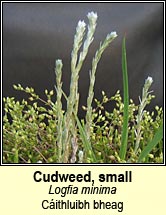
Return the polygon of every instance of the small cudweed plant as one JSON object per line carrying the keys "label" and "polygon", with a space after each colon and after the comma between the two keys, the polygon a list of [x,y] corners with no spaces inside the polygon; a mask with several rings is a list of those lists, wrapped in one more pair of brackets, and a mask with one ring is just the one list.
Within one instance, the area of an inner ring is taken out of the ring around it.
{"label": "small cudweed plant", "polygon": [[139,145],[141,138],[142,134],[141,129],[141,123],[143,118],[144,112],[144,110],[146,106],[149,102],[149,98],[147,97],[150,95],[150,91],[149,93],[148,91],[153,81],[152,77],[148,77],[145,81],[145,82],[142,92],[142,99],[139,98],[140,102],[139,108],[138,109],[138,113],[136,121],[137,125],[136,131],[135,132],[136,136],[136,140],[134,152],[137,153],[138,147],[139,149]]}
{"label": "small cudweed plant", "polygon": [[[78,84],[79,74],[88,52],[90,46],[94,39],[94,35],[97,23],[98,14],[90,11],[87,16],[89,22],[87,26],[84,21],[79,21],[76,30],[74,38],[73,49],[71,53],[71,72],[70,91],[69,95],[65,95],[62,88],[62,70],[63,64],[61,60],[56,60],[55,65],[56,84],[55,89],[57,101],[53,102],[54,90],[49,91],[45,89],[46,100],[39,97],[31,87],[23,87],[19,84],[14,86],[14,89],[24,92],[29,95],[29,100],[16,101],[14,97],[10,98],[4,98],[4,109],[5,113],[3,119],[3,162],[6,163],[94,163],[135,163],[139,162],[150,163],[163,163],[163,128],[162,124],[163,118],[163,113],[162,108],[157,107],[151,113],[146,111],[145,108],[151,101],[153,97],[149,89],[153,81],[150,76],[146,79],[139,105],[135,105],[128,95],[127,61],[126,56],[125,39],[123,40],[122,59],[123,82],[124,88],[124,101],[123,103],[119,89],[114,96],[108,97],[103,90],[101,93],[103,97],[102,102],[94,98],[94,89],[96,72],[98,64],[104,51],[117,36],[115,31],[108,34],[103,42],[101,42],[92,61],[92,67],[90,71],[90,78],[89,91],[87,97],[87,104],[82,108],[86,112],[85,119],[79,119],[78,115],[79,101]],[[112,113],[105,109],[105,104],[116,103]],[[62,101],[63,96],[66,100],[67,104],[67,109],[63,111]],[[91,107],[94,99],[96,106]],[[86,25],[88,29],[86,34]]]}

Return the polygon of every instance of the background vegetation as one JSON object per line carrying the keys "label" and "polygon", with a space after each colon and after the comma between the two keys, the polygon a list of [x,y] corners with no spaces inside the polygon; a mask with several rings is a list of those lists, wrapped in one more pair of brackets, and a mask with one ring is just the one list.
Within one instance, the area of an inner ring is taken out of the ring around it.
{"label": "background vegetation", "polygon": [[[61,60],[56,60],[55,70],[56,78],[55,90],[45,90],[46,100],[42,99],[36,94],[34,89],[30,87],[23,88],[20,84],[14,86],[15,89],[29,94],[29,100],[16,101],[14,97],[10,98],[4,98],[5,109],[5,114],[3,120],[3,162],[6,163],[115,163],[163,163],[163,111],[161,107],[156,106],[153,112],[146,111],[146,107],[154,97],[149,90],[153,80],[150,76],[145,81],[143,87],[139,105],[135,105],[129,97],[129,93],[126,52],[125,37],[122,43],[122,64],[123,86],[123,101],[119,91],[115,95],[108,98],[104,91],[101,92],[103,97],[101,101],[94,99],[94,92],[95,76],[98,63],[101,58],[104,51],[117,36],[116,32],[111,32],[100,45],[92,61],[92,67],[90,73],[90,80],[89,89],[86,106],[82,107],[85,112],[85,119],[78,119],[79,99],[79,95],[78,84],[79,74],[91,43],[92,43],[97,21],[97,14],[93,12],[87,14],[89,22],[85,40],[84,41],[86,26],[85,21],[79,21],[76,30],[71,58],[71,78],[70,91],[69,95],[65,95],[62,88],[62,80],[61,82],[63,64]],[[105,104],[115,102],[115,109],[110,113],[104,109]],[[65,97],[67,105],[66,111],[62,109],[62,97]],[[95,101],[96,106],[92,107],[92,101]],[[52,102],[54,97],[56,97],[56,102]]]}

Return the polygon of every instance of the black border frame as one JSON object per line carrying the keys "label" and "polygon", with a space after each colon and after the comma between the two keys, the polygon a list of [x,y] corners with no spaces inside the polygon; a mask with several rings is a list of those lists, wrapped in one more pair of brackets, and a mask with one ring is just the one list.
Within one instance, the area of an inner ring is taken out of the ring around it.
{"label": "black border frame", "polygon": [[[39,166],[37,167],[44,166],[166,166],[165,162],[166,158],[165,151],[166,151],[165,144],[165,1],[2,1],[1,4],[1,52],[1,100],[1,143],[0,166]],[[164,96],[163,101],[164,121],[163,131],[164,135],[164,141],[163,154],[164,156],[163,163],[155,164],[148,163],[146,164],[141,163],[131,164],[121,163],[123,164],[109,164],[105,163],[101,164],[97,163],[91,164],[84,163],[80,164],[67,164],[69,163],[60,164],[54,163],[56,164],[36,164],[38,163],[30,164],[15,164],[17,163],[9,164],[5,164],[1,161],[3,161],[3,138],[2,140],[3,134],[2,114],[2,104],[3,92],[2,88],[3,84],[3,67],[2,62],[3,56],[2,52],[3,48],[3,4],[8,3],[56,3],[101,3],[99,2],[104,3],[151,3],[163,3],[163,11],[164,17],[163,15],[164,22],[163,26],[164,32],[163,45],[163,63],[164,61],[163,70],[163,75],[164,79],[163,81],[164,85],[163,94]]]}

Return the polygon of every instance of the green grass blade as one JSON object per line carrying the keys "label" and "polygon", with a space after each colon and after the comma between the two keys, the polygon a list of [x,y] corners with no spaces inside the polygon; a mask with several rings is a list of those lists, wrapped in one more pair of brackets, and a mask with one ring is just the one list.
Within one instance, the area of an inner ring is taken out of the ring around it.
{"label": "green grass blade", "polygon": [[138,163],[142,163],[141,162],[150,152],[158,143],[163,137],[163,123],[158,129],[154,136],[154,137],[147,145],[141,153],[138,159]]}
{"label": "green grass blade", "polygon": [[96,158],[95,156],[90,142],[87,138],[86,133],[84,128],[81,124],[80,121],[77,116],[75,116],[76,118],[77,123],[79,130],[80,134],[80,138],[82,139],[83,144],[85,148],[86,154],[90,154],[91,156],[91,161],[92,163],[96,163]]}
{"label": "green grass blade", "polygon": [[126,55],[126,51],[125,38],[123,38],[122,51],[122,66],[123,80],[123,84],[124,102],[124,110],[123,121],[122,136],[121,141],[120,154],[119,154],[121,159],[124,160],[125,160],[126,152],[127,148],[128,136],[128,114],[129,100],[128,83],[127,63]]}

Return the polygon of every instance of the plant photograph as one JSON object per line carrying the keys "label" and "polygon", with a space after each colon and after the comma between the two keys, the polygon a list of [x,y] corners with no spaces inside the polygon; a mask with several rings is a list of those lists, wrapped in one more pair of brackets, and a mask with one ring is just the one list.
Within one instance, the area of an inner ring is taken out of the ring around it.
{"label": "plant photograph", "polygon": [[53,164],[57,163],[74,164],[92,163],[97,164],[134,164],[138,163],[151,164],[162,164],[164,160],[163,115],[163,37],[162,33],[163,27],[163,3],[85,3],[75,2],[77,3],[3,3],[3,113],[2,160],[3,164]]}

